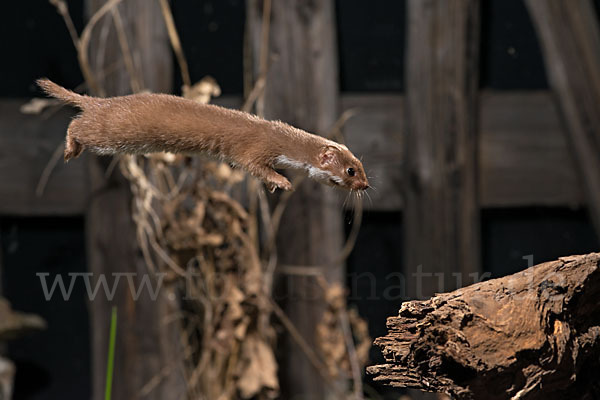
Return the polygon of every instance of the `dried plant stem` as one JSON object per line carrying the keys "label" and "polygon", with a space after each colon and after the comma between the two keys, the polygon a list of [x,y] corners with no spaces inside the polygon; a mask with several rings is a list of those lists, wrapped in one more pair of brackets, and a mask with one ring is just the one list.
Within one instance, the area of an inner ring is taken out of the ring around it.
{"label": "dried plant stem", "polygon": [[123,1],[124,0],[109,0],[94,13],[85,27],[80,37],[78,49],[78,57],[81,70],[90,90],[94,93],[102,97],[105,97],[105,92],[103,88],[98,85],[96,78],[90,66],[88,51],[91,38],[91,34],[95,26],[106,14]]}
{"label": "dried plant stem", "polygon": [[135,67],[133,58],[130,50],[124,25],[118,7],[115,6],[111,11],[115,25],[118,40],[125,65],[127,71],[130,79],[131,88],[134,93],[139,92],[144,88],[138,77],[138,74]]}
{"label": "dried plant stem", "polygon": [[[271,0],[264,0],[263,5],[262,25],[261,38],[261,43],[259,63],[260,77],[265,80],[265,86],[268,70],[269,39],[270,29],[271,5]],[[256,102],[256,107],[257,115],[264,117],[265,100],[264,99],[264,87],[262,88]]]}
{"label": "dried plant stem", "polygon": [[111,160],[111,161],[107,167],[104,174],[104,178],[107,179],[111,176],[114,171],[115,167],[119,164],[121,157],[118,155],[114,155]]}
{"label": "dried plant stem", "polygon": [[70,36],[73,43],[76,48],[78,47],[79,39],[77,32],[69,12],[67,3],[63,0],[49,0],[50,3],[56,7],[58,12],[62,17],[68,30]]}
{"label": "dried plant stem", "polygon": [[355,400],[363,400],[364,396],[363,397],[362,376],[361,369],[356,350],[350,322],[347,310],[343,307],[339,312],[339,323],[344,336],[349,362],[350,362],[353,380],[353,385]]}
{"label": "dried plant stem", "polygon": [[338,142],[343,144],[345,141],[342,133],[342,129],[348,120],[358,113],[356,108],[352,108],[344,111],[340,117],[336,121],[326,137],[329,139],[335,140]]}
{"label": "dried plant stem", "polygon": [[41,197],[43,194],[52,172],[56,166],[62,155],[64,150],[64,144],[62,141],[56,148],[41,174],[40,178],[36,187],[36,196]]}
{"label": "dried plant stem", "polygon": [[[95,71],[102,71],[105,63],[106,51],[108,39],[111,29],[112,24],[114,23],[114,19],[105,18],[102,23],[99,29],[95,54]],[[98,78],[100,82],[100,86],[104,85],[104,77],[98,74]],[[119,59],[120,63],[124,63],[123,59]],[[115,67],[115,71],[119,68]]]}
{"label": "dried plant stem", "polygon": [[264,0],[263,5],[262,23],[261,38],[261,43],[259,63],[260,73],[265,75],[268,67],[267,63],[269,51],[269,36],[270,32],[271,10],[271,0]]}
{"label": "dried plant stem", "polygon": [[[251,217],[250,220],[249,233],[255,248],[259,249],[258,226],[258,204],[260,202],[261,214],[265,219],[269,214],[268,205],[264,195],[260,192],[261,186],[257,180],[250,178],[248,182],[249,212]],[[262,62],[263,58],[262,54],[268,54],[268,33],[262,37],[261,48],[261,55],[260,74],[259,79],[255,82],[242,107],[242,111],[249,112],[256,100],[262,95],[266,82],[266,72],[267,64]],[[270,257],[265,269],[265,273],[263,277],[263,288],[267,293],[272,293],[273,271],[276,265],[276,257],[273,263],[273,257]],[[245,63],[244,78],[245,84],[250,81],[248,72],[252,70],[248,66],[251,59],[247,56],[249,52],[246,33],[244,47]],[[270,18],[270,0],[266,0],[263,11],[263,21],[268,21]],[[267,230],[272,225],[266,223]]]}
{"label": "dried plant stem", "polygon": [[161,9],[171,44],[176,56],[179,65],[184,86],[191,87],[191,80],[188,65],[183,51],[180,40],[174,21],[171,9],[167,0],[158,0],[160,4]]}
{"label": "dried plant stem", "polygon": [[145,384],[139,391],[137,397],[143,399],[148,395],[167,377],[168,377],[177,366],[174,362],[169,365],[166,365]]}
{"label": "dried plant stem", "polygon": [[261,39],[259,61],[259,71],[257,79],[252,89],[248,95],[241,109],[242,111],[249,112],[256,102],[256,114],[261,117],[264,117],[264,90],[267,82],[269,45],[270,24],[271,10],[271,0],[264,0],[263,7],[261,34]]}
{"label": "dried plant stem", "polygon": [[266,77],[260,75],[255,84],[247,98],[241,108],[242,111],[246,112],[250,112],[254,104],[257,100],[262,94],[264,90],[266,83]]}
{"label": "dried plant stem", "polygon": [[281,264],[277,270],[278,273],[297,276],[303,276],[320,277],[324,278],[323,271],[323,267],[321,266],[296,265],[291,265]]}
{"label": "dried plant stem", "polygon": [[340,253],[330,264],[333,265],[337,265],[345,261],[348,257],[352,251],[356,243],[360,229],[362,221],[363,211],[363,206],[362,197],[357,197],[356,201],[357,203],[354,211],[353,218],[352,228],[343,248]]}
{"label": "dried plant stem", "polygon": [[335,385],[332,383],[333,377],[328,372],[327,367],[320,359],[317,354],[306,341],[289,318],[279,306],[271,297],[266,297],[274,313],[289,333],[293,340],[295,341],[305,354],[307,358],[319,373],[325,381],[331,384],[335,389]]}
{"label": "dried plant stem", "polygon": [[249,216],[250,214],[249,223],[248,233],[251,242],[254,248],[258,249],[260,248],[258,228],[258,218],[259,198],[258,193],[260,185],[259,181],[256,179],[248,179],[248,193],[250,194],[249,199],[248,210]]}
{"label": "dried plant stem", "polygon": [[254,85],[254,73],[252,51],[251,41],[250,40],[251,36],[251,32],[249,24],[245,24],[243,39],[243,52],[242,56],[243,74],[243,94],[245,99],[247,98],[252,89]]}

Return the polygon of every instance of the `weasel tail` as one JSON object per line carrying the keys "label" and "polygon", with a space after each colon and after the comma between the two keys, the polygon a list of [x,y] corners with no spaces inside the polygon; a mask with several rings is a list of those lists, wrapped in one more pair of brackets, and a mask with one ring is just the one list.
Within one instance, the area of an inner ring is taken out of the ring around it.
{"label": "weasel tail", "polygon": [[[50,96],[77,107],[83,110],[91,98],[87,96],[78,94],[59,85],[45,78],[41,78],[36,81],[37,84],[46,94]],[[64,160],[69,161],[70,159],[78,157],[84,150],[84,146],[74,138],[72,131],[75,123],[79,118],[75,118],[69,127],[67,131],[66,141],[64,155]]]}
{"label": "weasel tail", "polygon": [[88,96],[81,95],[60,86],[46,78],[36,80],[37,85],[48,95],[55,98],[59,99],[65,102],[76,106],[83,109],[84,104],[86,103],[86,99],[89,99]]}

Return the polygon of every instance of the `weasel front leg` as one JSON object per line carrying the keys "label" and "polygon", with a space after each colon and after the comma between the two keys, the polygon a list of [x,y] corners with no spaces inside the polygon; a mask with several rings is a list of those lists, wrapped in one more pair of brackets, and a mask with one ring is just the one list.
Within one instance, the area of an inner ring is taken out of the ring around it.
{"label": "weasel front leg", "polygon": [[82,153],[84,149],[83,145],[79,143],[75,137],[74,131],[78,130],[77,126],[80,124],[80,120],[76,117],[70,124],[67,130],[66,141],[64,153],[64,158],[65,162],[73,158],[77,158]]}
{"label": "weasel front leg", "polygon": [[251,171],[252,175],[263,181],[266,185],[268,190],[273,193],[277,187],[283,190],[291,190],[292,186],[288,179],[271,168],[267,166],[263,167],[253,168]]}

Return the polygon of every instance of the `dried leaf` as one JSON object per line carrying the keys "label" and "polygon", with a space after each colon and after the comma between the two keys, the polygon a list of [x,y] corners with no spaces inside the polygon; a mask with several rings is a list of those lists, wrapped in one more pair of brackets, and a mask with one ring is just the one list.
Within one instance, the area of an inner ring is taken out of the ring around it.
{"label": "dried leaf", "polygon": [[28,102],[20,106],[20,112],[24,114],[32,114],[36,115],[39,114],[49,107],[60,103],[54,99],[38,98],[33,98]]}
{"label": "dried leaf", "polygon": [[217,97],[221,95],[221,90],[219,86],[214,78],[210,76],[207,76],[195,84],[190,87],[184,86],[182,87],[183,91],[183,97],[200,103],[205,104],[209,103],[212,97]]}
{"label": "dried leaf", "polygon": [[242,369],[239,377],[237,381],[237,386],[241,397],[246,399],[254,397],[266,388],[267,394],[273,395],[279,389],[277,377],[277,364],[271,347],[262,340],[254,335],[247,337],[242,344]]}

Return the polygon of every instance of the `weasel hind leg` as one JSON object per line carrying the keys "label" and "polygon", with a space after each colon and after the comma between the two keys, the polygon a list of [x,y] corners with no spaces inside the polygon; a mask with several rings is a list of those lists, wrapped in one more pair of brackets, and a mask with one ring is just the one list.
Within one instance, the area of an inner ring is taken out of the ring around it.
{"label": "weasel hind leg", "polygon": [[84,146],[79,142],[75,138],[73,134],[74,126],[77,122],[77,120],[74,120],[69,127],[67,131],[66,141],[64,154],[64,158],[65,162],[69,161],[70,159],[79,157],[84,150]]}

